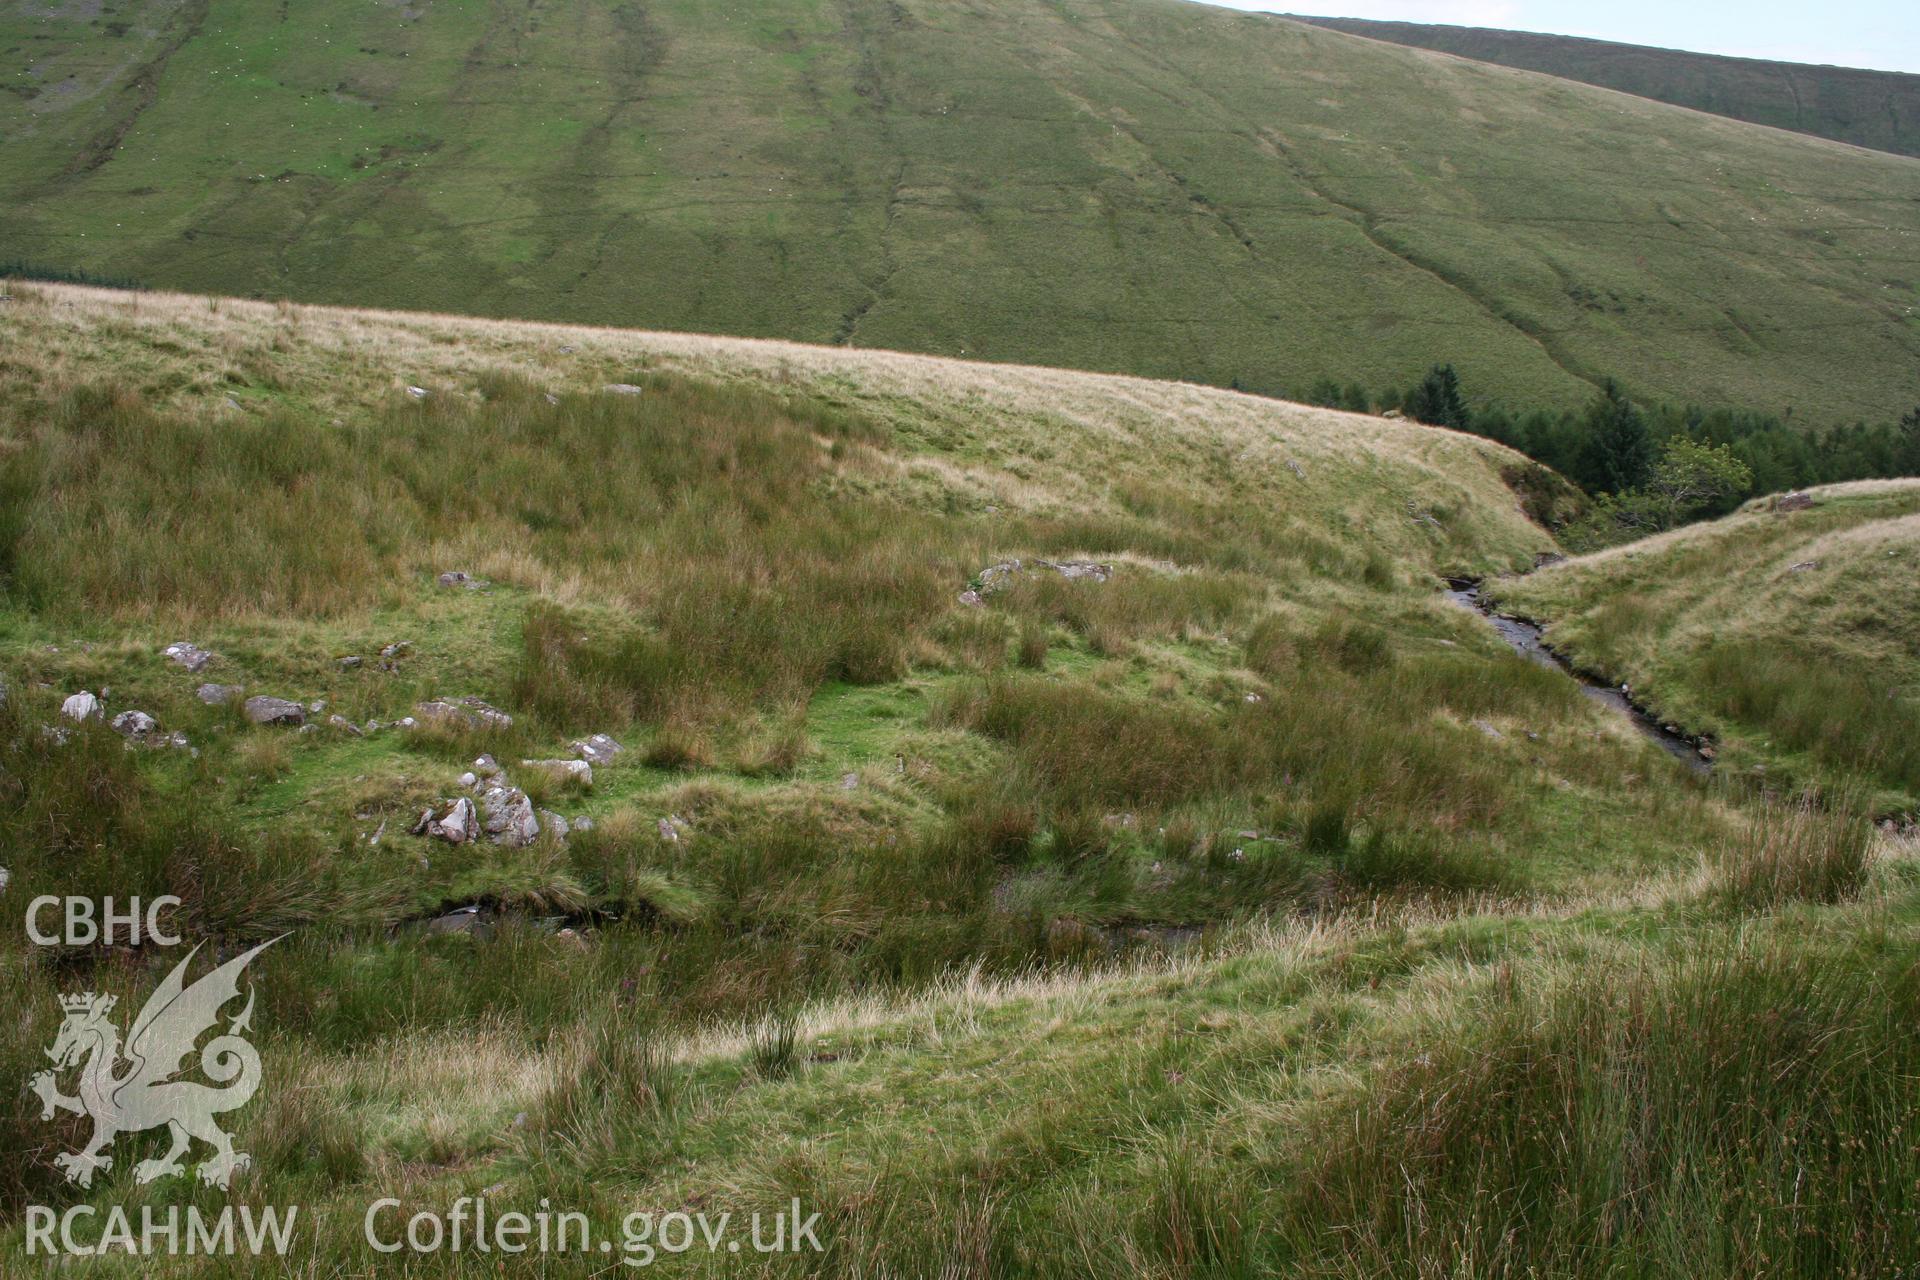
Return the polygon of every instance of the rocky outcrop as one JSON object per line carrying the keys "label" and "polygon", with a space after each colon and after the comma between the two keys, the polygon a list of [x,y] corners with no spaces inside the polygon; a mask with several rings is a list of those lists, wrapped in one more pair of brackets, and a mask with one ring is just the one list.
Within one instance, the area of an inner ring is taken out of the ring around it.
{"label": "rocky outcrop", "polygon": [[517,788],[496,785],[488,788],[482,797],[483,825],[491,841],[511,847],[523,847],[533,842],[541,832],[538,817],[531,802],[524,792]]}

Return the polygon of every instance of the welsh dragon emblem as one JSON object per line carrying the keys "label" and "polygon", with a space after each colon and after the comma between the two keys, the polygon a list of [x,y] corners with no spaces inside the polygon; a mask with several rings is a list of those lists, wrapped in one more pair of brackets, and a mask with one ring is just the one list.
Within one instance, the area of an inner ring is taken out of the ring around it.
{"label": "welsh dragon emblem", "polygon": [[[134,1179],[143,1184],[184,1172],[182,1161],[195,1138],[212,1147],[215,1154],[197,1169],[202,1182],[226,1190],[234,1173],[251,1163],[214,1120],[247,1104],[262,1078],[259,1055],[241,1034],[249,1029],[254,995],[221,1033],[200,1050],[199,1069],[220,1087],[174,1078],[204,1032],[217,1027],[221,1008],[238,997],[241,971],[277,938],[237,956],[186,987],[184,977],[198,946],[165,977],[135,1019],[126,1039],[124,1061],[119,1028],[108,1018],[117,997],[90,993],[60,997],[65,1016],[49,1055],[56,1067],[35,1074],[30,1085],[43,1102],[42,1119],[51,1119],[57,1109],[91,1117],[96,1129],[83,1150],[54,1157],[69,1182],[90,1187],[94,1171],[111,1169],[112,1157],[105,1153],[118,1136],[167,1126],[172,1145],[163,1157],[138,1163]],[[61,1095],[55,1074],[80,1065],[76,1097]]]}

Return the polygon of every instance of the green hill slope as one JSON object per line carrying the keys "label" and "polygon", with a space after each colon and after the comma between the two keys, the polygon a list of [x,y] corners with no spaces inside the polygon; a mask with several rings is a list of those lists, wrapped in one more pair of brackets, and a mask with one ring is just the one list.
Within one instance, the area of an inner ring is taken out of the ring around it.
{"label": "green hill slope", "polygon": [[1370,38],[1558,76],[1730,118],[1803,133],[1906,156],[1920,155],[1920,75],[1721,56],[1530,32],[1347,18],[1300,17],[1296,20]]}
{"label": "green hill slope", "polygon": [[[741,1275],[730,1250],[661,1251],[635,1213],[817,1214],[823,1276],[1445,1274],[1480,1256],[1520,1274],[1694,1280],[1767,1255],[1796,1275],[1881,1274],[1917,1249],[1919,903],[1910,848],[1815,813],[1789,818],[1689,769],[1442,595],[1437,574],[1517,570],[1554,543],[1520,508],[1521,456],[1468,435],[1175,383],[798,344],[17,284],[0,307],[0,847],[6,898],[177,896],[169,924],[208,949],[279,939],[248,971],[261,1092],[223,1121],[251,1162],[235,1194],[301,1210],[283,1272],[364,1276],[396,1269],[383,1244],[428,1206],[588,1215],[595,1237],[672,1275]],[[130,1137],[79,1187],[54,1162],[89,1130],[16,1086],[1,1111],[0,1271],[39,1274],[27,1206],[141,1205],[165,1136]],[[164,948],[43,947],[0,929],[0,1080],[34,1081],[80,984],[114,992],[129,1019],[181,954]],[[108,1276],[238,1276],[259,1265],[184,1249],[169,1257],[97,1259]],[[504,1248],[482,1256],[487,1275],[549,1277],[582,1262]],[[465,1274],[472,1260],[406,1256],[401,1268]],[[1836,530],[1842,496],[1790,519]]]}
{"label": "green hill slope", "polygon": [[1549,640],[1578,660],[1634,687],[1665,714],[1722,737],[1728,759],[1790,777],[1865,777],[1896,794],[1886,807],[1913,806],[1920,791],[1920,587],[1920,481],[1885,481],[1810,489],[1811,508],[1783,509],[1772,499],[1756,500],[1729,517],[1574,560],[1493,588],[1504,605],[1551,621]]}
{"label": "green hill slope", "polygon": [[689,3],[462,5],[145,0],[108,15],[79,4],[12,6],[0,18],[0,257],[211,291],[790,338],[1182,378],[1272,393],[1325,379],[1403,386],[1436,359],[1454,360],[1477,392],[1527,404],[1579,404],[1611,372],[1646,397],[1793,411],[1798,422],[1891,416],[1909,407],[1920,340],[1917,163],[1702,117],[1606,92],[1272,19],[1162,0],[1022,0],[982,7],[949,0],[778,0],[746,9]]}

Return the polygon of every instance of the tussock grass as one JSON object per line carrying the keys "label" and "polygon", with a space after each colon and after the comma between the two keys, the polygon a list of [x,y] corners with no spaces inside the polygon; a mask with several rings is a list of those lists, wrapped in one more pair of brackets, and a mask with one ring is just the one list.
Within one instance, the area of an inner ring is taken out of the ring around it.
{"label": "tussock grass", "polygon": [[1754,941],[1722,940],[1701,951],[1536,971],[1500,966],[1407,1035],[1394,1063],[1345,1100],[1322,1109],[1301,1146],[1312,1155],[1289,1170],[1274,1229],[1292,1266],[1321,1275],[1370,1276],[1398,1269],[1442,1273],[1470,1258],[1482,1274],[1645,1275],[1871,1275],[1895,1266],[1920,1245],[1911,1206],[1920,1165],[1920,1107],[1908,1083],[1919,1064],[1905,1026],[1918,991],[1910,959],[1855,946],[1806,947],[1782,932]]}
{"label": "tussock grass", "polygon": [[1714,894],[1729,905],[1739,910],[1773,910],[1799,902],[1835,903],[1857,894],[1866,882],[1875,838],[1871,823],[1861,814],[1853,797],[1843,797],[1830,806],[1812,795],[1793,803],[1767,802],[1755,808],[1745,829],[1716,852],[1710,868]]}

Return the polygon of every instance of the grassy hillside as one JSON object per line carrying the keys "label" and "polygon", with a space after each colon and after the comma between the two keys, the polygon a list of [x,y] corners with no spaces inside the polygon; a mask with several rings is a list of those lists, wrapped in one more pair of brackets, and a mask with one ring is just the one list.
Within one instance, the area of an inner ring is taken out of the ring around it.
{"label": "grassy hillside", "polygon": [[1558,76],[1738,120],[1804,133],[1905,156],[1920,155],[1920,75],[1720,56],[1529,32],[1346,18],[1301,17],[1297,20],[1361,36]]}
{"label": "grassy hillside", "polygon": [[253,4],[235,0],[125,0],[114,6],[36,3],[0,13],[0,258],[175,288],[797,339],[1180,378],[1257,391],[1303,390],[1324,378],[1384,389],[1451,359],[1476,392],[1519,404],[1574,407],[1614,373],[1644,398],[1792,412],[1797,423],[1891,418],[1911,407],[1920,331],[1915,162],[1752,128],[1531,74],[1435,56],[1280,20],[1164,0],[969,5],[947,0],[781,0],[745,11],[707,4]]}
{"label": "grassy hillside", "polygon": [[1867,779],[1910,807],[1920,795],[1920,741],[1913,732],[1920,690],[1920,480],[1836,485],[1810,491],[1811,508],[1781,510],[1772,499],[1756,500],[1727,518],[1574,560],[1494,588],[1504,606],[1552,622],[1548,640],[1583,663],[1625,682],[1671,717],[1723,739],[1727,763],[1793,782],[1819,777]]}
{"label": "grassy hillside", "polygon": [[[289,933],[256,963],[262,1094],[233,1119],[254,1164],[234,1185],[241,1201],[307,1206],[291,1268],[377,1275],[359,1223],[378,1195],[421,1209],[484,1191],[495,1212],[553,1202],[613,1233],[638,1209],[770,1210],[796,1196],[824,1217],[825,1274],[1385,1274],[1416,1233],[1428,1264],[1482,1249],[1543,1274],[1740,1275],[1762,1251],[1808,1272],[1878,1269],[1913,1250],[1917,1138],[1907,1022],[1920,907],[1907,850],[1836,810],[1769,808],[1737,782],[1704,781],[1439,594],[1439,575],[1514,571],[1555,544],[1522,510],[1525,459],[1475,437],[1176,384],[834,348],[27,285],[0,307],[1,837],[8,896],[178,894],[182,932],[227,947]],[[0,1251],[18,1257],[23,1204],[220,1203],[219,1192],[133,1180],[158,1142],[127,1139],[86,1189],[62,1182],[51,1160],[85,1135],[14,1089],[0,1112]],[[78,976],[137,1005],[175,953],[34,948],[2,933],[0,1076],[30,1078]],[[520,840],[409,835],[422,811],[447,824],[485,752],[540,822]],[[297,701],[310,728],[259,722],[201,684]],[[245,1275],[252,1264],[179,1257],[139,1263],[141,1275]],[[548,765],[597,732],[624,746],[575,779]],[[484,1258],[489,1274],[545,1274],[531,1256]],[[725,1271],[726,1256],[663,1258],[683,1274]],[[81,689],[105,701],[101,719],[62,718]],[[182,640],[214,655],[196,672],[164,651]]]}

